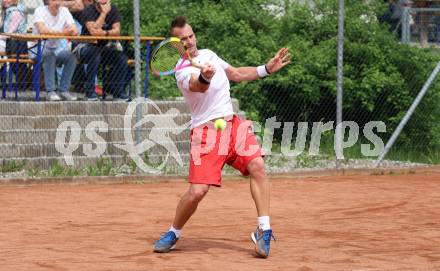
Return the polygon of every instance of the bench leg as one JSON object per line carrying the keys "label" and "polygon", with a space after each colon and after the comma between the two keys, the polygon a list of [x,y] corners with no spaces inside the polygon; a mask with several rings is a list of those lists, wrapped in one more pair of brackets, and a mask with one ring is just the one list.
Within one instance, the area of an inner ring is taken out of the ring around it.
{"label": "bench leg", "polygon": [[40,101],[40,82],[41,74],[40,76],[41,70],[42,51],[41,40],[38,40],[37,47],[36,61],[34,67],[34,81],[34,87],[36,94],[36,101]]}
{"label": "bench leg", "polygon": [[149,69],[150,53],[150,49],[151,45],[150,41],[147,41],[146,44],[146,51],[145,60],[146,66],[144,88],[144,97],[147,98],[148,98],[148,81],[149,81],[148,77]]}
{"label": "bench leg", "polygon": [[19,77],[20,71],[20,65],[19,63],[15,63],[14,65],[15,71],[15,84],[13,85],[14,89],[15,97],[16,101],[18,98],[18,87],[20,79]]}
{"label": "bench leg", "polygon": [[0,72],[1,74],[2,92],[2,98],[5,99],[6,97],[6,90],[7,86],[6,82],[7,72],[7,64],[2,64]]}
{"label": "bench leg", "polygon": [[8,91],[11,92],[12,92],[13,78],[13,68],[14,64],[13,63],[9,63],[8,68]]}

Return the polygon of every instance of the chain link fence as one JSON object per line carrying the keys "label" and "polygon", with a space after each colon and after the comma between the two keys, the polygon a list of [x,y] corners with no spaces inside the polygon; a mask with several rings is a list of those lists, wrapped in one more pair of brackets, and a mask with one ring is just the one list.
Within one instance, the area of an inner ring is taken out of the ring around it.
{"label": "chain link fence", "polygon": [[[397,21],[390,15],[390,4],[379,1],[345,1],[345,16],[342,93],[342,128],[344,132],[342,150],[336,149],[337,83],[338,1],[220,1],[193,1],[170,3],[159,1],[140,1],[141,24],[139,34],[149,36],[168,36],[168,23],[174,15],[187,15],[197,35],[200,48],[210,48],[233,66],[256,66],[266,62],[280,47],[289,46],[293,62],[278,73],[258,81],[246,83],[232,83],[231,90],[236,113],[254,121],[254,128],[266,153],[267,170],[272,173],[336,168],[338,159],[342,168],[362,168],[375,166],[387,143],[421,90],[425,87],[427,91],[401,131],[380,165],[386,167],[400,167],[438,164],[440,160],[440,107],[440,87],[435,77],[431,84],[426,84],[440,59],[437,50],[437,7],[423,8],[405,7]],[[18,144],[25,154],[37,161],[42,153],[48,162],[46,167],[62,174],[124,174],[143,173],[127,153],[114,146],[125,141],[124,130],[137,131],[135,142],[151,139],[152,124],[163,125],[164,121],[146,124],[140,128],[132,128],[141,119],[157,115],[168,116],[179,126],[189,122],[190,115],[173,78],[142,77],[141,89],[149,88],[148,96],[157,104],[157,108],[145,108],[135,114],[128,128],[123,125],[129,104],[99,103],[96,108],[88,101],[66,102],[55,105],[40,105],[32,110],[33,118],[25,120],[16,116],[21,113],[14,105],[14,86],[27,91],[17,95],[33,101],[35,81],[21,78],[21,74],[34,73],[35,66],[23,62],[14,67],[14,63],[1,63],[7,72],[1,83],[9,98],[4,99],[2,114],[13,116],[16,121],[3,125],[0,147],[5,155],[8,144]],[[122,91],[128,96],[135,97],[133,80],[135,51],[131,42],[122,42],[117,54],[102,54],[103,60],[97,73],[88,72],[86,61],[78,61],[70,90],[75,96],[84,97],[91,88],[98,95],[103,91],[111,95]],[[90,160],[84,159],[83,144],[94,142],[82,134],[85,140],[72,154],[82,169],[73,172],[64,170],[65,158],[55,149],[54,142],[59,123],[79,119],[81,134],[93,129],[105,139],[106,151]],[[185,128],[181,134],[171,136],[178,152],[172,154],[158,139],[155,147],[147,150],[143,155],[143,161],[151,167],[160,167],[159,174],[186,174],[189,155],[189,129]],[[122,14],[122,35],[134,35],[132,1],[116,0],[112,2]],[[142,62],[139,69],[143,76],[146,71],[146,58],[145,43],[138,50]],[[98,127],[87,127],[94,120],[108,123],[107,129],[100,132]],[[24,142],[15,139],[9,128],[16,132],[30,133]],[[50,122],[50,131],[26,131],[19,123],[38,130]],[[30,139],[48,135],[50,142],[34,142]],[[48,148],[40,146],[29,151],[23,150],[31,144],[52,145]],[[2,163],[14,159],[15,152],[9,151]],[[206,17],[198,16],[202,10],[210,10]],[[63,118],[50,118],[56,114],[68,115]],[[82,54],[91,60],[95,54]],[[178,108],[177,116],[171,108]],[[178,164],[178,155],[184,163]],[[98,160],[101,166],[92,166]],[[232,173],[232,169],[226,168],[226,173]],[[143,15],[149,10],[148,19]],[[241,13],[239,6],[245,8]]]}

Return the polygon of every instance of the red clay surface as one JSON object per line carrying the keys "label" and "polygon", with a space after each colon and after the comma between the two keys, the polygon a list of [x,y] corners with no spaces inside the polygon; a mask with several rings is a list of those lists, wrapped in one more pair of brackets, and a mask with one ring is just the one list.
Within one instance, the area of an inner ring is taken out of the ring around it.
{"label": "red clay surface", "polygon": [[154,254],[151,249],[154,240],[169,227],[179,196],[188,188],[186,183],[164,183],[108,185],[72,184],[18,186],[0,185],[0,270],[206,270],[355,270],[359,271],[398,270],[440,270],[440,172],[403,175],[338,176],[274,179],[272,187],[272,225],[277,241],[273,242],[271,256],[267,260],[255,258],[249,235],[256,225],[256,214],[247,181],[225,181],[222,188],[212,188],[186,227],[175,251],[167,254]]}

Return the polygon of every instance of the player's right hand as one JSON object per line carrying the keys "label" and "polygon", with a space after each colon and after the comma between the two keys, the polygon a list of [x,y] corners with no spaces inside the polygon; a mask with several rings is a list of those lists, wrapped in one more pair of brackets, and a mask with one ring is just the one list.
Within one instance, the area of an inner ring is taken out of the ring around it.
{"label": "player's right hand", "polygon": [[216,69],[215,68],[212,64],[208,63],[205,63],[203,69],[202,67],[201,72],[202,76],[208,80],[211,80],[215,73],[216,73]]}

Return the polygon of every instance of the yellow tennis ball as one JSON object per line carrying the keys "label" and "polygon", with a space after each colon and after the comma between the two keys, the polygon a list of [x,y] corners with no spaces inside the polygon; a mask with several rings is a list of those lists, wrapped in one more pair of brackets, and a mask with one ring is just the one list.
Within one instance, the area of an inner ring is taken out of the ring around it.
{"label": "yellow tennis ball", "polygon": [[223,119],[217,119],[214,123],[214,127],[219,130],[224,130],[226,128],[227,124],[225,120]]}

